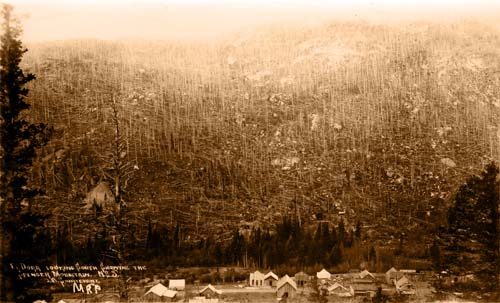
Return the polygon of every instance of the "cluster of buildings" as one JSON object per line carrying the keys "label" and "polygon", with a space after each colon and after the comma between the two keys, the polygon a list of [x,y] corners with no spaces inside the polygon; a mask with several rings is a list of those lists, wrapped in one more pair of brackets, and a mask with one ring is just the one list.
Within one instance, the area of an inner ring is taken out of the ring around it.
{"label": "cluster of buildings", "polygon": [[373,297],[379,290],[386,295],[416,295],[416,286],[411,282],[409,277],[417,273],[415,270],[398,270],[393,267],[384,274],[375,274],[365,270],[358,272],[353,272],[342,274],[331,274],[324,269],[317,273],[318,287],[323,294],[344,297],[364,296],[369,297]]}
{"label": "cluster of buildings", "polygon": [[416,289],[415,285],[411,282],[409,277],[416,275],[416,270],[404,269],[398,270],[393,267],[385,273],[386,284],[387,283],[391,285],[394,285],[397,293],[405,295],[412,295],[416,294]]}
{"label": "cluster of buildings", "polygon": [[[318,289],[321,295],[341,297],[348,298],[348,297],[361,296],[373,297],[379,289],[387,294],[412,295],[416,295],[416,287],[410,280],[410,276],[417,272],[414,270],[397,270],[393,267],[384,274],[374,274],[366,270],[359,272],[354,272],[339,274],[331,274],[325,268],[316,273],[316,281]],[[313,277],[303,272],[299,272],[292,277],[286,275],[280,279],[272,271],[266,274],[256,271],[250,274],[248,282],[250,287],[275,287],[276,294],[278,298],[293,298],[296,294],[298,289],[307,285],[312,286]]]}
{"label": "cluster of buildings", "polygon": [[[325,269],[317,272],[315,278],[302,271],[297,273],[292,277],[285,275],[281,277],[271,271],[263,273],[258,270],[249,274],[246,288],[241,291],[274,293],[278,299],[293,299],[301,289],[309,288],[305,293],[310,292],[315,285],[322,296],[333,296],[341,298],[349,298],[358,296],[367,297],[373,297],[378,291],[382,291],[386,295],[416,295],[416,287],[411,281],[412,275],[416,274],[416,270],[398,270],[393,267],[384,274],[373,274],[367,270],[338,274],[331,274]],[[144,294],[144,300],[152,302],[167,302],[177,301],[184,298],[185,280],[179,279],[170,279],[167,287],[160,283],[153,286]],[[221,299],[221,295],[230,289],[221,290],[209,284],[197,292],[195,297],[189,299],[189,303],[217,303]]]}
{"label": "cluster of buildings", "polygon": [[[158,283],[152,287],[144,294],[143,299],[149,302],[174,302],[179,300],[185,297],[185,292],[184,294],[186,284],[184,279],[170,279],[167,287],[160,283]],[[195,297],[189,299],[189,303],[215,303],[219,302],[219,298],[223,292],[217,289],[212,285],[210,284],[198,291]]]}
{"label": "cluster of buildings", "polygon": [[275,288],[276,294],[278,298],[292,298],[295,296],[298,289],[298,285],[304,286],[308,279],[308,275],[302,272],[296,274],[293,278],[287,275],[280,278],[274,273],[271,271],[266,274],[264,274],[257,270],[256,272],[250,273],[248,283],[250,287],[258,287]]}
{"label": "cluster of buildings", "polygon": [[162,283],[158,283],[149,289],[144,295],[144,299],[148,301],[154,301],[152,302],[163,301],[168,301],[172,302],[177,300],[179,293],[185,290],[185,286],[186,284],[184,279],[170,279],[169,282],[168,287],[164,286]]}

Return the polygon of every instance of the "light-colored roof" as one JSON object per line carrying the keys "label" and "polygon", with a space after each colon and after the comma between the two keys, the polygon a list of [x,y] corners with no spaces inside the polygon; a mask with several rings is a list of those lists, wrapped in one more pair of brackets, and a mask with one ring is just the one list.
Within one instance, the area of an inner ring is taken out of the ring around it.
{"label": "light-colored roof", "polygon": [[264,280],[267,280],[268,278],[272,278],[276,280],[280,279],[278,277],[278,276],[271,271],[269,272],[264,276]]}
{"label": "light-colored roof", "polygon": [[350,297],[354,296],[355,292],[353,287],[351,286],[349,286],[349,288],[348,293],[340,294],[341,297]]}
{"label": "light-colored roof", "polygon": [[349,288],[345,287],[342,285],[338,283],[336,283],[329,287],[328,288],[328,292],[331,293],[338,289],[341,292],[334,293],[338,296],[343,297],[351,297],[353,296],[355,292],[352,286],[349,286]]}
{"label": "light-colored roof", "polygon": [[322,269],[321,271],[316,274],[317,278],[320,279],[330,279],[331,275],[326,269]]}
{"label": "light-colored roof", "polygon": [[392,267],[385,273],[388,274],[389,274],[393,272],[397,272],[398,270],[393,267]]}
{"label": "light-colored roof", "polygon": [[342,285],[338,283],[334,283],[334,284],[328,287],[328,291],[331,292],[337,289],[337,288],[341,288],[343,290],[348,292],[349,290],[345,287]]}
{"label": "light-colored roof", "polygon": [[371,277],[371,278],[375,279],[374,275],[367,270],[363,270],[359,275],[360,278],[363,279],[367,277]]}
{"label": "light-colored roof", "polygon": [[167,287],[171,289],[174,288],[180,290],[184,289],[185,287],[185,280],[183,279],[170,279],[169,282],[169,287]]}
{"label": "light-colored roof", "polygon": [[297,290],[297,286],[295,282],[288,275],[284,275],[277,283],[277,290],[284,286],[285,284],[289,284],[290,285],[296,290]]}
{"label": "light-colored roof", "polygon": [[170,290],[166,287],[160,283],[158,283],[158,284],[152,287],[145,295],[147,295],[151,293],[161,297],[165,297],[172,298],[176,296],[177,292],[177,291]]}
{"label": "light-colored roof", "polygon": [[395,283],[396,288],[399,288],[403,286],[404,285],[409,284],[409,280],[404,276],[402,277],[398,280]]}
{"label": "light-colored roof", "polygon": [[217,290],[215,287],[210,284],[204,288],[200,291],[200,294],[206,292],[204,291],[210,290],[214,292],[215,293],[220,294],[218,295],[222,294],[222,291],[221,290]]}

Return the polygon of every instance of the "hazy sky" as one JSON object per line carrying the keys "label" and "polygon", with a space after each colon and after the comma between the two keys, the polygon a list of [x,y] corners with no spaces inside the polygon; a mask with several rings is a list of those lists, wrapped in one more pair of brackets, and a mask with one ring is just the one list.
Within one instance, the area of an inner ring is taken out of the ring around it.
{"label": "hazy sky", "polygon": [[389,0],[333,0],[329,1],[311,0],[254,0],[250,1],[226,0],[55,0],[48,1],[38,0],[11,0],[16,12],[21,18],[24,29],[24,41],[58,40],[72,38],[96,38],[105,39],[142,38],[146,39],[211,38],[242,29],[264,24],[311,24],[332,20],[346,19],[378,22],[423,19],[438,20],[458,18],[500,19],[500,0],[421,0],[417,1]]}

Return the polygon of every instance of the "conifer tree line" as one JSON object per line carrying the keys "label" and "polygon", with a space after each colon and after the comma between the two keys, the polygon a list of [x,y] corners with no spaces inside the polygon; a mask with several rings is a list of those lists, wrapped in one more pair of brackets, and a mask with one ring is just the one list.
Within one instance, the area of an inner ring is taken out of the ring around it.
{"label": "conifer tree line", "polygon": [[26,85],[36,78],[33,74],[23,72],[19,65],[26,50],[23,46],[19,38],[21,31],[12,13],[13,7],[5,4],[1,7],[2,31],[0,42],[0,184],[1,248],[1,270],[0,301],[31,302],[36,295],[29,292],[36,287],[36,281],[21,281],[15,278],[15,273],[9,270],[8,264],[12,262],[36,263],[40,264],[46,261],[47,252],[44,247],[46,242],[50,242],[49,236],[44,230],[44,222],[48,215],[36,212],[33,206],[36,199],[43,191],[30,184],[30,169],[36,157],[36,150],[47,144],[51,135],[51,128],[47,125],[42,123],[38,124],[30,121],[29,113],[30,105],[26,100],[29,90]]}
{"label": "conifer tree line", "polygon": [[477,284],[467,283],[461,286],[459,282],[454,286],[458,289],[477,288],[489,290],[498,290],[500,286],[500,233],[499,229],[500,191],[500,184],[499,167],[494,163],[489,163],[480,175],[472,175],[460,187],[455,194],[452,205],[448,211],[447,226],[440,227],[431,249],[431,255],[436,269],[445,271],[452,275],[457,276],[471,274],[477,276]]}
{"label": "conifer tree line", "polygon": [[[165,265],[188,266],[211,266],[234,265],[268,268],[284,265],[292,265],[298,267],[304,267],[318,265],[329,267],[334,266],[342,262],[345,248],[350,248],[361,243],[361,225],[358,221],[356,229],[346,230],[342,218],[336,227],[328,222],[319,222],[315,230],[300,226],[298,222],[290,217],[284,217],[282,221],[273,229],[254,228],[249,236],[245,236],[238,230],[234,231],[230,240],[224,243],[209,238],[193,243],[185,239],[182,235],[182,227],[178,224],[174,228],[160,227],[149,222],[147,226],[147,238],[142,241],[127,241],[127,258],[132,261],[142,261],[154,259]],[[86,243],[76,244],[71,242],[67,226],[61,226],[53,237],[47,229],[45,233],[47,239],[42,250],[53,257],[59,264],[70,264],[75,262],[86,263],[115,262],[114,258],[109,258],[110,239],[105,224],[102,229],[93,236],[88,237]]]}
{"label": "conifer tree line", "polygon": [[337,226],[328,222],[319,222],[314,231],[300,225],[298,221],[290,217],[284,217],[282,222],[276,226],[276,230],[272,232],[266,229],[257,228],[252,231],[248,240],[235,233],[228,249],[232,261],[237,263],[260,268],[270,268],[282,265],[292,266],[302,268],[317,265],[332,267],[339,264],[343,261],[344,249],[359,245],[361,241],[361,225],[358,221],[357,229],[346,230],[343,219],[341,219]]}

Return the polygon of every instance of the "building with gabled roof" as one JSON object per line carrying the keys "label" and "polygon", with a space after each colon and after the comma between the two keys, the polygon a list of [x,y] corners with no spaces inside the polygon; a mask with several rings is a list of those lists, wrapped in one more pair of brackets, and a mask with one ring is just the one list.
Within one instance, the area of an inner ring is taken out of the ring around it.
{"label": "building with gabled roof", "polygon": [[397,280],[401,278],[404,274],[404,273],[400,271],[393,267],[391,267],[385,274],[385,280],[387,284],[391,284],[392,285],[394,284],[394,280]]}
{"label": "building with gabled roof", "polygon": [[170,279],[169,282],[169,289],[174,290],[180,291],[185,289],[185,279]]}
{"label": "building with gabled roof", "polygon": [[414,295],[416,294],[416,290],[415,285],[411,284],[407,277],[404,276],[399,279],[400,280],[395,281],[394,285],[395,285],[397,293],[405,295]]}
{"label": "building with gabled roof", "polygon": [[264,285],[267,286],[273,287],[276,286],[277,281],[279,280],[278,276],[271,271],[264,276]]}
{"label": "building with gabled roof", "polygon": [[256,287],[260,287],[264,286],[264,279],[265,275],[259,271],[258,270],[254,271],[256,272],[250,273],[249,280],[249,286]]}
{"label": "building with gabled roof", "polygon": [[199,292],[200,296],[202,296],[206,298],[214,298],[219,297],[222,293],[222,291],[217,289],[213,286],[210,283],[209,285],[205,287]]}
{"label": "building with gabled roof", "polygon": [[366,279],[375,280],[375,276],[367,270],[366,269],[364,270],[363,271],[359,273],[359,278],[362,279]]}
{"label": "building with gabled roof", "polygon": [[293,298],[296,294],[297,290],[297,286],[294,280],[287,275],[284,275],[277,283],[276,293],[278,298]]}
{"label": "building with gabled roof", "polygon": [[354,296],[354,290],[351,285],[349,288],[348,288],[344,286],[339,283],[335,283],[327,288],[329,296],[330,295],[334,295],[340,297],[350,297]]}
{"label": "building with gabled roof", "polygon": [[328,279],[328,281],[331,277],[331,274],[325,269],[323,268],[319,273],[318,271],[316,275],[319,280],[323,280]]}
{"label": "building with gabled roof", "polygon": [[177,295],[177,291],[169,289],[162,284],[158,283],[147,291],[144,296],[147,301],[156,301],[154,302],[168,300],[173,301]]}
{"label": "building with gabled roof", "polygon": [[355,291],[355,295],[366,295],[370,296],[374,294],[375,293],[377,289],[376,280],[375,276],[367,270],[363,270],[363,271],[355,275],[354,279],[352,281],[351,285]]}
{"label": "building with gabled roof", "polygon": [[298,287],[304,287],[305,285],[310,279],[309,275],[302,271],[296,273],[293,279],[296,283]]}
{"label": "building with gabled roof", "polygon": [[409,281],[404,275],[403,277],[397,280],[394,284],[396,287],[397,288],[405,284],[409,283]]}
{"label": "building with gabled roof", "polygon": [[355,275],[353,279],[353,283],[360,284],[372,284],[376,282],[376,279],[374,275],[367,270],[363,270],[363,271]]}

